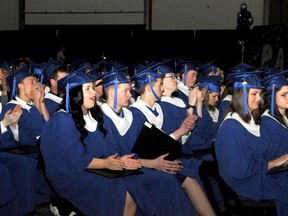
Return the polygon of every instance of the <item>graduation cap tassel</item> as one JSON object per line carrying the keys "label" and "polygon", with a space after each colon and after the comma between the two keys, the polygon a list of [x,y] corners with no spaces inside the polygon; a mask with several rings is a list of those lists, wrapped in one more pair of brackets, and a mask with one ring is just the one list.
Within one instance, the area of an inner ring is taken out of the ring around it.
{"label": "graduation cap tassel", "polygon": [[65,103],[67,113],[70,113],[69,109],[70,111],[70,105],[69,107],[70,103],[69,90],[69,83],[67,83],[66,90],[66,105]]}
{"label": "graduation cap tassel", "polygon": [[271,102],[271,113],[273,117],[275,114],[275,110],[274,112],[275,107],[274,109],[275,94],[275,88],[274,83],[272,87]]}
{"label": "graduation cap tassel", "polygon": [[43,83],[43,74],[41,74],[40,77],[40,82],[42,86]]}
{"label": "graduation cap tassel", "polygon": [[185,65],[184,70],[184,80],[183,81],[185,87],[186,85],[186,79],[187,69],[187,65]]}
{"label": "graduation cap tassel", "polygon": [[115,83],[114,86],[114,96],[113,109],[115,110],[117,107],[117,99],[118,85],[118,80],[117,79],[113,82]]}
{"label": "graduation cap tassel", "polygon": [[149,82],[150,88],[154,96],[157,100],[158,101],[162,100],[161,99],[156,93],[152,85],[151,76],[152,75],[148,75],[149,77]]}
{"label": "graduation cap tassel", "polygon": [[13,82],[11,96],[11,98],[15,98],[16,92],[16,77],[14,77]]}
{"label": "graduation cap tassel", "polygon": [[247,87],[246,89],[247,82],[244,80],[243,84],[242,82],[243,86],[243,100],[244,110],[244,114],[248,115],[246,114],[248,114],[248,110],[247,97]]}

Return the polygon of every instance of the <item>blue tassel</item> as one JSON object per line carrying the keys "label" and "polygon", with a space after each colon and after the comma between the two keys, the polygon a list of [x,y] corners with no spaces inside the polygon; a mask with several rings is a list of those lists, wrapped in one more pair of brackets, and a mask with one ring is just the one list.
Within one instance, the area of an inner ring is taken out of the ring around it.
{"label": "blue tassel", "polygon": [[247,97],[247,91],[246,87],[247,83],[245,80],[242,84],[243,84],[243,100],[244,110],[244,114],[248,115],[246,114],[248,114],[248,110]]}
{"label": "blue tassel", "polygon": [[65,103],[67,113],[70,113],[70,104],[69,89],[69,83],[67,83],[66,90],[66,105]]}
{"label": "blue tassel", "polygon": [[40,82],[42,86],[43,83],[43,74],[41,74],[40,77]]}
{"label": "blue tassel", "polygon": [[275,96],[275,87],[273,83],[272,89],[271,104],[271,113],[273,117],[275,115],[275,111],[273,110],[275,110],[274,106]]}
{"label": "blue tassel", "polygon": [[12,90],[11,94],[11,98],[15,98],[16,92],[16,77],[14,77],[13,82]]}
{"label": "blue tassel", "polygon": [[150,88],[153,94],[157,101],[160,101],[161,99],[156,93],[152,85],[151,78],[150,74],[149,76],[148,74],[149,78],[149,82]]}
{"label": "blue tassel", "polygon": [[113,82],[115,83],[114,86],[114,96],[113,109],[115,110],[117,107],[117,99],[118,85],[118,80],[117,79]]}
{"label": "blue tassel", "polygon": [[187,69],[187,65],[185,65],[184,70],[184,80],[183,81],[185,87],[186,85],[186,79]]}

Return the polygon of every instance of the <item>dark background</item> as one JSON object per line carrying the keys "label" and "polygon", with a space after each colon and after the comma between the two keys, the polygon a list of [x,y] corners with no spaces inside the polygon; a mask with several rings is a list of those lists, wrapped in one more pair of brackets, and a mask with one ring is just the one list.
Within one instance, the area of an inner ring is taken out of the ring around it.
{"label": "dark background", "polygon": [[[91,58],[93,62],[99,61],[103,52],[110,60],[123,60],[127,65],[142,60],[156,60],[160,58],[173,58],[184,57],[188,59],[207,61],[216,60],[221,63],[224,69],[230,68],[241,62],[242,58],[241,46],[239,43],[239,33],[235,30],[223,30],[171,31],[149,31],[145,30],[145,26],[26,26],[25,30],[17,31],[1,31],[0,36],[1,46],[0,59],[14,60],[20,57],[29,57],[35,61],[46,61],[51,57],[56,58],[56,54],[63,45],[67,48],[65,53],[70,63],[78,58]],[[271,44],[275,52],[271,61],[275,61],[279,47],[283,47],[284,51],[284,68],[286,68],[287,62],[286,54],[287,40],[287,25],[274,25],[269,26],[260,26],[250,30],[249,35],[244,44],[244,62],[252,64],[258,68],[260,65],[263,45],[267,43]]]}

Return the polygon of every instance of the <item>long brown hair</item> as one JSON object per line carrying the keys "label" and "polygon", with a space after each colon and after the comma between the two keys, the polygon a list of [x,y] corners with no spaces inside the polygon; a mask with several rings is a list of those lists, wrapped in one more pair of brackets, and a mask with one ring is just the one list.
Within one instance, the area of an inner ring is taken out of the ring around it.
{"label": "long brown hair", "polygon": [[[263,111],[263,102],[262,100],[260,101],[258,109],[254,110],[251,114],[246,114],[244,113],[243,94],[244,89],[238,89],[233,92],[232,100],[227,110],[227,113],[231,112],[232,113],[237,113],[244,122],[249,123],[251,119],[251,115],[252,115],[254,119],[256,124],[260,124],[261,119],[261,115]],[[247,95],[249,95],[249,93],[250,89],[247,89]],[[248,102],[248,97],[247,99],[247,104]]]}

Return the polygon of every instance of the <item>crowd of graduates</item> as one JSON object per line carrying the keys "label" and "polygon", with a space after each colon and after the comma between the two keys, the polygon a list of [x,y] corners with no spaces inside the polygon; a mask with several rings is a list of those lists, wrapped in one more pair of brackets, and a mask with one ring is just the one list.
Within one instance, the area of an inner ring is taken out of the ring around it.
{"label": "crowd of graduates", "polygon": [[[255,201],[268,200],[274,201],[278,216],[288,214],[288,172],[266,174],[269,170],[288,165],[287,142],[288,82],[286,78],[287,71],[282,71],[277,68],[265,66],[258,68],[243,62],[225,71],[217,61],[203,62],[183,58],[175,59],[163,59],[152,61],[141,61],[127,65],[121,60],[111,60],[104,58],[97,62],[92,62],[87,58],[68,63],[51,58],[46,62],[25,62],[14,67],[4,60],[0,64],[0,84],[2,89],[0,114],[1,126],[0,163],[1,175],[0,194],[0,215],[34,215],[37,204],[50,203],[51,212],[55,215],[169,215],[177,216],[192,215],[212,216],[225,214],[225,203],[219,177],[241,198]],[[133,151],[133,146],[145,122],[152,124],[163,131],[181,144],[181,154],[171,159],[168,152],[153,158],[143,158]],[[92,173],[93,169],[119,172],[137,170],[142,172],[113,178]]]}

